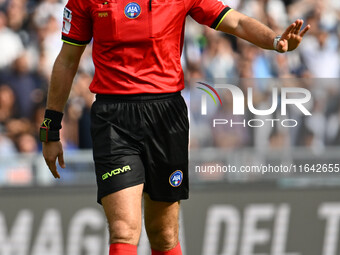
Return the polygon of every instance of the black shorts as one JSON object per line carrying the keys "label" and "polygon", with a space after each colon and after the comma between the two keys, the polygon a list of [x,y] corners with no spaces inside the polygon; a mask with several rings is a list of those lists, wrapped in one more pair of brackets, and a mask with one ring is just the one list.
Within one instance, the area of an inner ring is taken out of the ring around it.
{"label": "black shorts", "polygon": [[101,200],[104,196],[129,187],[144,183],[144,192],[148,193],[151,199],[157,201],[173,202],[188,198],[188,135],[189,125],[186,105],[180,93],[158,94],[120,95],[97,95],[91,110],[91,132],[93,144],[93,151],[98,189],[98,204]]}

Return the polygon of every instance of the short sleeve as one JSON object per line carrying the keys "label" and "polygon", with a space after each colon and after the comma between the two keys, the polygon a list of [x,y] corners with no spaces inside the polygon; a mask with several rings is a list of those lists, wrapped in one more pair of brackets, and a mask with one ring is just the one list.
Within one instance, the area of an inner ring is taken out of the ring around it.
{"label": "short sleeve", "polygon": [[89,1],[79,0],[69,0],[67,4],[64,9],[63,16],[62,40],[67,43],[80,46],[88,44],[92,38],[92,26],[91,17],[90,13],[85,5],[85,3]]}
{"label": "short sleeve", "polygon": [[217,29],[222,20],[223,20],[228,13],[228,12],[232,10],[229,6],[225,5],[220,1],[216,0],[195,0],[194,4],[192,6],[189,11],[189,15],[200,24],[206,25],[214,29]]}

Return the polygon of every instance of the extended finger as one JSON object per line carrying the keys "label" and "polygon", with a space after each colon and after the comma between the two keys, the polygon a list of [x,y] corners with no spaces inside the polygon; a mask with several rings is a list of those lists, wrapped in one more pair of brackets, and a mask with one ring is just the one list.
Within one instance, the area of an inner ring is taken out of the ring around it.
{"label": "extended finger", "polygon": [[297,20],[296,22],[297,24],[293,31],[293,33],[297,35],[298,33],[299,35],[299,32],[303,24],[303,20]]}
{"label": "extended finger", "polygon": [[63,155],[63,151],[61,151],[58,156],[58,161],[59,165],[63,168],[65,168],[65,164]]}
{"label": "extended finger", "polygon": [[57,169],[56,165],[55,160],[53,160],[45,159],[46,163],[50,170],[52,174],[55,178],[60,178],[60,176],[57,170]]}
{"label": "extended finger", "polygon": [[55,178],[60,178],[60,176],[57,170],[56,164],[54,163],[49,165],[48,165],[52,174]]}
{"label": "extended finger", "polygon": [[281,38],[284,39],[288,39],[289,35],[293,30],[296,26],[296,23],[295,22],[291,24],[282,35]]}
{"label": "extended finger", "polygon": [[303,37],[310,28],[312,26],[308,25],[301,31],[300,36]]}

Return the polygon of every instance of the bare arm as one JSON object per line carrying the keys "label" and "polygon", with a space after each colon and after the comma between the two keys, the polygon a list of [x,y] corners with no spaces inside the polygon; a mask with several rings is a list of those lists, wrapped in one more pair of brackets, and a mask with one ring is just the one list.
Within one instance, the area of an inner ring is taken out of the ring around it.
{"label": "bare arm", "polygon": [[[86,46],[75,46],[65,43],[64,43],[62,48],[54,64],[52,74],[51,81],[48,93],[47,105],[47,109],[63,112],[64,108],[70,92],[75,74],[76,74],[81,56]],[[55,142],[49,141],[51,142],[43,142],[43,155],[48,166],[52,174],[56,178],[61,178],[57,170],[56,163],[57,158],[59,165],[63,168],[65,168],[62,145],[60,141]]]}
{"label": "bare arm", "polygon": [[222,21],[218,28],[220,31],[234,35],[238,37],[246,40],[252,43],[261,48],[265,49],[276,50],[280,52],[284,52],[293,50],[298,47],[305,33],[309,30],[310,26],[306,26],[302,31],[300,31],[303,24],[303,20],[297,20],[288,27],[282,35],[276,49],[273,46],[274,40],[277,34],[268,27],[260,22],[256,20],[238,12],[234,10],[229,12],[226,17]]}
{"label": "bare arm", "polygon": [[47,105],[47,109],[63,112],[63,111],[71,89],[73,80],[78,68],[80,58],[86,46],[75,46],[65,43],[64,43],[62,48],[54,64],[52,74],[51,81],[48,94]]}

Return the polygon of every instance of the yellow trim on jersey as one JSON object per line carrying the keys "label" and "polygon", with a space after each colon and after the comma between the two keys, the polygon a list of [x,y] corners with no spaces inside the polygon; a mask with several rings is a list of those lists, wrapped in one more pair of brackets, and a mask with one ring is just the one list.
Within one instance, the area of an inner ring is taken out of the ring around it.
{"label": "yellow trim on jersey", "polygon": [[76,46],[84,46],[88,44],[78,44],[74,43],[61,39],[62,41],[68,44],[70,44]]}
{"label": "yellow trim on jersey", "polygon": [[215,28],[215,30],[217,30],[219,26],[227,15],[232,11],[233,11],[233,9],[229,9],[224,15],[219,22]]}

